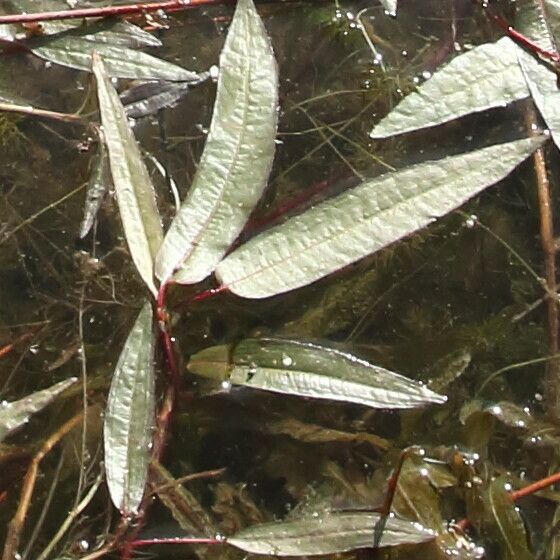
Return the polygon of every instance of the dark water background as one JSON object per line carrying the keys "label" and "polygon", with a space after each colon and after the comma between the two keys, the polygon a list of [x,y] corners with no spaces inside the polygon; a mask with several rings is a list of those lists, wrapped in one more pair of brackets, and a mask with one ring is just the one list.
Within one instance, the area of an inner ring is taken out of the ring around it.
{"label": "dark water background", "polygon": [[[456,448],[480,454],[480,477],[510,471],[517,478],[537,479],[553,468],[554,454],[549,448],[522,443],[519,434],[486,423],[466,429],[459,420],[459,410],[476,396],[485,402],[510,401],[541,417],[545,364],[526,366],[499,376],[478,395],[482,382],[497,369],[547,355],[544,305],[518,319],[518,315],[544,294],[538,283],[497,239],[456,213],[406,240],[306,288],[265,301],[244,301],[227,294],[188,306],[191,295],[214,284],[174,290],[170,295],[175,335],[185,357],[205,347],[265,333],[332,341],[385,367],[424,381],[440,375],[442,361],[456,353],[469,352],[472,362],[460,379],[445,388],[450,404],[416,413],[376,412],[357,406],[304,400],[244,390],[221,394],[187,376],[165,463],[175,476],[225,466],[221,479],[198,483],[192,488],[227,533],[249,524],[285,516],[292,508],[323,496],[336,507],[361,507],[379,503],[383,481],[401,449],[412,444],[423,445],[431,457],[446,458]],[[307,205],[394,167],[460,152],[523,135],[523,119],[518,107],[486,112],[436,129],[378,142],[369,141],[368,131],[405,94],[456,53],[493,37],[496,32],[470,1],[402,0],[398,19],[388,18],[376,2],[265,4],[259,7],[279,61],[281,107],[277,152],[270,185],[254,217],[256,223],[304,191],[318,192]],[[105,201],[94,237],[78,240],[85,190],[61,200],[87,180],[92,152],[81,149],[86,139],[79,127],[34,119],[0,116],[0,346],[29,331],[36,333],[0,362],[0,399],[12,400],[86,370],[90,403],[98,408],[89,418],[87,482],[96,476],[100,454],[100,415],[115,362],[145,294],[130,260],[114,202]],[[211,115],[216,84],[208,82],[194,89],[178,106],[163,113],[168,146],[164,151],[158,119],[148,117],[134,127],[144,149],[165,162],[184,195],[193,177]],[[531,169],[528,164],[507,181],[481,195],[464,208],[514,248],[539,275],[542,269],[538,233],[538,214]],[[30,55],[14,54],[0,58],[0,86],[36,105],[63,112],[74,112],[92,90],[88,75],[48,64]],[[171,18],[170,29],[161,33],[165,48],[153,53],[193,70],[204,70],[216,63],[232,13],[231,7],[194,10]],[[45,460],[25,534],[28,539],[62,459],[54,499],[34,549],[41,551],[74,503],[81,444],[79,432]],[[103,493],[93,505],[89,516],[71,529],[66,547],[79,558],[82,540],[92,547],[114,517]],[[77,397],[54,405],[9,442],[20,447],[45,437],[80,407]],[[19,498],[17,489],[25,471],[26,461],[0,462],[0,490],[8,490],[8,498],[0,506],[0,538]],[[365,441],[308,442],[295,425],[374,435],[390,440],[391,449],[386,453]],[[542,547],[553,510],[552,503],[529,501],[522,507],[537,547]],[[146,531],[162,536],[173,534],[170,516],[159,506],[152,508]],[[465,517],[464,503],[442,492],[440,507],[445,520]],[[154,171],[162,213],[171,217],[172,200],[160,175]],[[188,547],[156,551],[156,558],[191,558]],[[395,552],[391,557],[436,558],[431,548]],[[243,558],[242,553],[215,549],[207,558]],[[503,557],[482,534],[489,558]],[[379,56],[370,49],[359,24],[358,15]]]}

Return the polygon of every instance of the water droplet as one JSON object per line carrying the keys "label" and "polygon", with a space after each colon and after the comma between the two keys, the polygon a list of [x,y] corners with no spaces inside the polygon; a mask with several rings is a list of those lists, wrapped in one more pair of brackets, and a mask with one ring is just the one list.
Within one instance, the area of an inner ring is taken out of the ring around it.
{"label": "water droplet", "polygon": [[293,366],[293,360],[289,355],[285,354],[283,354],[282,359],[282,365],[285,367],[290,367],[292,364]]}

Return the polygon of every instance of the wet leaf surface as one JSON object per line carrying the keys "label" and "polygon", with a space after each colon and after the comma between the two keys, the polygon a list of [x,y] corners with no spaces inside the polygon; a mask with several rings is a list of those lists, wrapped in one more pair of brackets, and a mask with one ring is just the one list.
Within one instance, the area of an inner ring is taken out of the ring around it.
{"label": "wet leaf surface", "polygon": [[523,521],[512,500],[507,489],[505,477],[498,477],[490,483],[485,499],[485,503],[488,510],[492,517],[492,523],[494,531],[494,537],[498,540],[503,556],[504,560],[530,560],[535,558],[533,554],[529,551],[527,544],[527,537]]}
{"label": "wet leaf surface", "polygon": [[157,292],[153,278],[153,261],[163,239],[163,231],[155,197],[154,187],[133,133],[129,125],[121,102],[105,70],[104,63],[100,58],[95,58],[94,71],[96,77],[98,97],[104,136],[107,147],[115,191],[124,230],[131,255],[140,275],[153,294]]}
{"label": "wet leaf surface", "polygon": [[494,43],[486,43],[458,56],[437,72],[414,92],[403,99],[398,106],[379,122],[369,135],[373,138],[382,138],[438,125],[469,114],[504,105],[529,96],[529,91],[517,59],[517,47],[510,38],[505,37]]}
{"label": "wet leaf surface", "polygon": [[356,403],[377,408],[412,408],[432,403],[442,403],[446,401],[446,397],[433,392],[417,382],[377,366],[348,353],[324,346],[292,340],[270,339],[246,339],[234,347],[229,363],[227,350],[222,347],[214,347],[200,352],[191,358],[187,369],[193,373],[213,378],[224,379],[233,384],[290,395],[337,400]]}
{"label": "wet leaf surface", "polygon": [[104,428],[105,471],[111,498],[115,506],[125,515],[136,514],[143,496],[146,484],[150,460],[155,401],[154,388],[154,356],[155,336],[153,328],[153,316],[151,304],[146,301],[125,343],[114,372],[105,413]]}
{"label": "wet leaf surface", "polygon": [[238,3],[220,58],[220,71],[216,98],[210,130],[194,181],[187,197],[169,229],[157,258],[156,272],[161,281],[167,281],[176,270],[173,279],[181,283],[194,283],[202,280],[212,273],[216,265],[239,234],[266,186],[274,155],[278,105],[278,72],[270,41],[252,0],[243,0]]}
{"label": "wet leaf surface", "polygon": [[3,401],[0,404],[0,442],[8,435],[25,425],[29,420],[31,415],[43,409],[59,396],[65,390],[76,382],[78,378],[71,378],[60,382],[46,389],[33,393],[22,399],[13,402]]}
{"label": "wet leaf surface", "polygon": [[481,191],[505,177],[543,143],[544,138],[533,138],[493,146],[465,154],[421,164],[368,181],[291,219],[253,238],[225,258],[217,267],[216,274],[221,283],[235,294],[247,298],[265,298],[303,286],[358,260],[431,223],[437,218],[456,208]]}
{"label": "wet leaf surface", "polygon": [[[275,556],[295,556],[328,554],[371,547],[373,540],[373,529],[380,516],[375,513],[332,513],[319,515],[310,518],[257,525],[243,530],[228,539],[228,543],[245,551],[257,554],[269,554]],[[416,524],[396,518],[389,518],[379,547],[385,547],[423,543],[434,539],[433,533]]]}
{"label": "wet leaf surface", "polygon": [[112,180],[107,149],[105,142],[99,141],[97,148],[97,152],[92,161],[91,166],[90,176],[86,193],[86,198],[84,206],[84,215],[80,227],[79,238],[84,238],[91,230],[103,201],[109,189],[112,185]]}

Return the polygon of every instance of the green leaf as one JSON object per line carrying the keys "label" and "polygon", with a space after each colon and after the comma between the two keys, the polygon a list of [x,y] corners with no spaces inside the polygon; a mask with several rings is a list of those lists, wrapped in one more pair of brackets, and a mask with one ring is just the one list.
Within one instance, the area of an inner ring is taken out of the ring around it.
{"label": "green leaf", "polygon": [[[70,31],[91,41],[108,43],[130,47],[159,47],[163,45],[158,38],[145,31],[141,28],[128,22],[112,18],[104,18],[92,21],[74,20],[49,20],[41,22],[42,33],[47,35]],[[41,0],[39,6],[37,0],[10,0],[10,4],[20,13],[30,13],[37,12],[39,7],[41,12],[50,11],[68,10],[68,4],[63,1]]]}
{"label": "green leaf", "polygon": [[176,271],[174,280],[181,283],[196,283],[209,275],[240,233],[266,185],[274,155],[277,120],[278,72],[270,42],[252,0],[239,0],[220,58],[220,72],[212,122],[198,170],[189,194],[167,233],[156,263],[156,274],[164,282]]}
{"label": "green leaf", "polygon": [[505,477],[499,477],[490,483],[487,494],[485,497],[485,504],[492,517],[492,523],[494,530],[494,535],[501,547],[504,560],[534,560],[534,556],[529,550],[527,544],[527,538],[524,524],[513,502],[509,493]]}
{"label": "green leaf", "polygon": [[[555,71],[550,68],[548,63],[544,63],[520,47],[516,47],[518,59],[533,100],[550,130],[553,139],[556,145],[560,147],[560,110],[558,106],[560,101],[560,94],[558,88],[558,77]],[[517,8],[516,23],[522,33],[529,37],[542,48],[549,51],[555,50],[554,41],[551,28],[548,24],[553,20],[547,16],[549,10],[553,10],[554,2],[546,5],[536,0],[519,0]]]}
{"label": "green leaf", "polygon": [[[313,517],[281,522],[266,523],[244,529],[227,539],[228,543],[247,552],[258,554],[266,554],[279,556],[324,555],[372,547],[374,527],[380,517],[377,513],[328,513]],[[388,519],[379,547],[384,547],[423,543],[433,539],[435,535],[418,524],[392,517]]]}
{"label": "green leaf", "polygon": [[37,56],[60,65],[88,72],[92,72],[92,52],[96,52],[104,59],[109,77],[151,80],[187,81],[198,81],[198,75],[174,64],[139,51],[130,49],[121,45],[98,41],[93,42],[87,38],[72,35],[66,32],[60,34],[37,37],[27,41],[26,46]]}
{"label": "green leaf", "polygon": [[11,402],[4,401],[0,402],[0,443],[8,435],[27,423],[32,414],[41,410],[49,404],[61,393],[77,381],[77,378],[73,377],[60,382],[46,389],[35,392],[20,400]]}
{"label": "green leaf", "polygon": [[416,90],[406,97],[384,118],[376,125],[370,134],[371,138],[381,138],[434,126],[453,120],[471,113],[505,105],[513,101],[529,97],[529,91],[517,59],[517,48],[511,39],[505,37],[494,43],[483,44],[455,58]]}
{"label": "green leaf", "polygon": [[227,347],[219,346],[203,350],[192,357],[188,367],[189,371],[202,376],[228,380],[233,384],[290,395],[327,399],[356,403],[377,408],[411,408],[432,403],[442,403],[446,401],[446,397],[433,392],[419,383],[380,367],[374,365],[351,354],[332,348],[312,343],[285,339],[264,338],[243,340],[230,352]]}
{"label": "green leaf", "polygon": [[107,147],[103,141],[99,141],[96,153],[92,160],[91,167],[90,176],[86,193],[86,199],[84,207],[84,215],[80,227],[79,235],[81,239],[85,237],[91,229],[106,194],[112,184]]}
{"label": "green leaf", "polygon": [[108,150],[111,170],[117,200],[127,242],[134,262],[140,275],[153,294],[157,293],[153,278],[153,261],[163,239],[163,231],[155,197],[154,188],[133,133],[130,128],[118,95],[110,81],[100,57],[94,56],[93,70],[96,76],[99,105],[104,134]]}
{"label": "green leaf", "polygon": [[248,298],[265,298],[306,285],[370,254],[431,223],[437,218],[450,212],[484,189],[502,179],[544,142],[544,137],[515,141],[420,164],[370,180],[293,218],[255,237],[230,254],[217,266],[216,275],[222,284],[235,294]]}
{"label": "green leaf", "polygon": [[154,419],[154,357],[155,337],[153,327],[153,316],[151,304],[146,301],[129,335],[116,366],[111,385],[105,414],[104,431],[105,468],[108,487],[114,505],[125,515],[136,514],[143,497],[151,454],[152,431]]}

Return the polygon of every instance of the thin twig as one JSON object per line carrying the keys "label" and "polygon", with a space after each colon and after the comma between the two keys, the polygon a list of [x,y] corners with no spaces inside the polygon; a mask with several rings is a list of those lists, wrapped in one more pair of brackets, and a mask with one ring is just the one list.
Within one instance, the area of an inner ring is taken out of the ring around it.
{"label": "thin twig", "polygon": [[47,438],[33,458],[28,469],[24,479],[19,503],[15,514],[9,524],[3,553],[2,560],[16,560],[23,526],[30,506],[33,493],[38,474],[39,466],[42,460],[62,438],[81,422],[84,411],[82,410],[61,426],[57,431]]}
{"label": "thin twig", "polygon": [[[551,195],[551,188],[546,167],[545,153],[543,148],[539,148],[533,156],[538,199],[539,203],[541,244],[544,255],[545,278],[547,290],[548,340],[548,350],[550,355],[556,355],[559,350],[559,330],[560,322],[556,291],[557,280],[556,275],[556,252]],[[546,399],[548,412],[554,418],[560,418],[560,361],[554,359],[548,363]],[[526,125],[532,134],[536,134],[536,128],[537,118],[535,110],[532,104],[526,104]]]}

